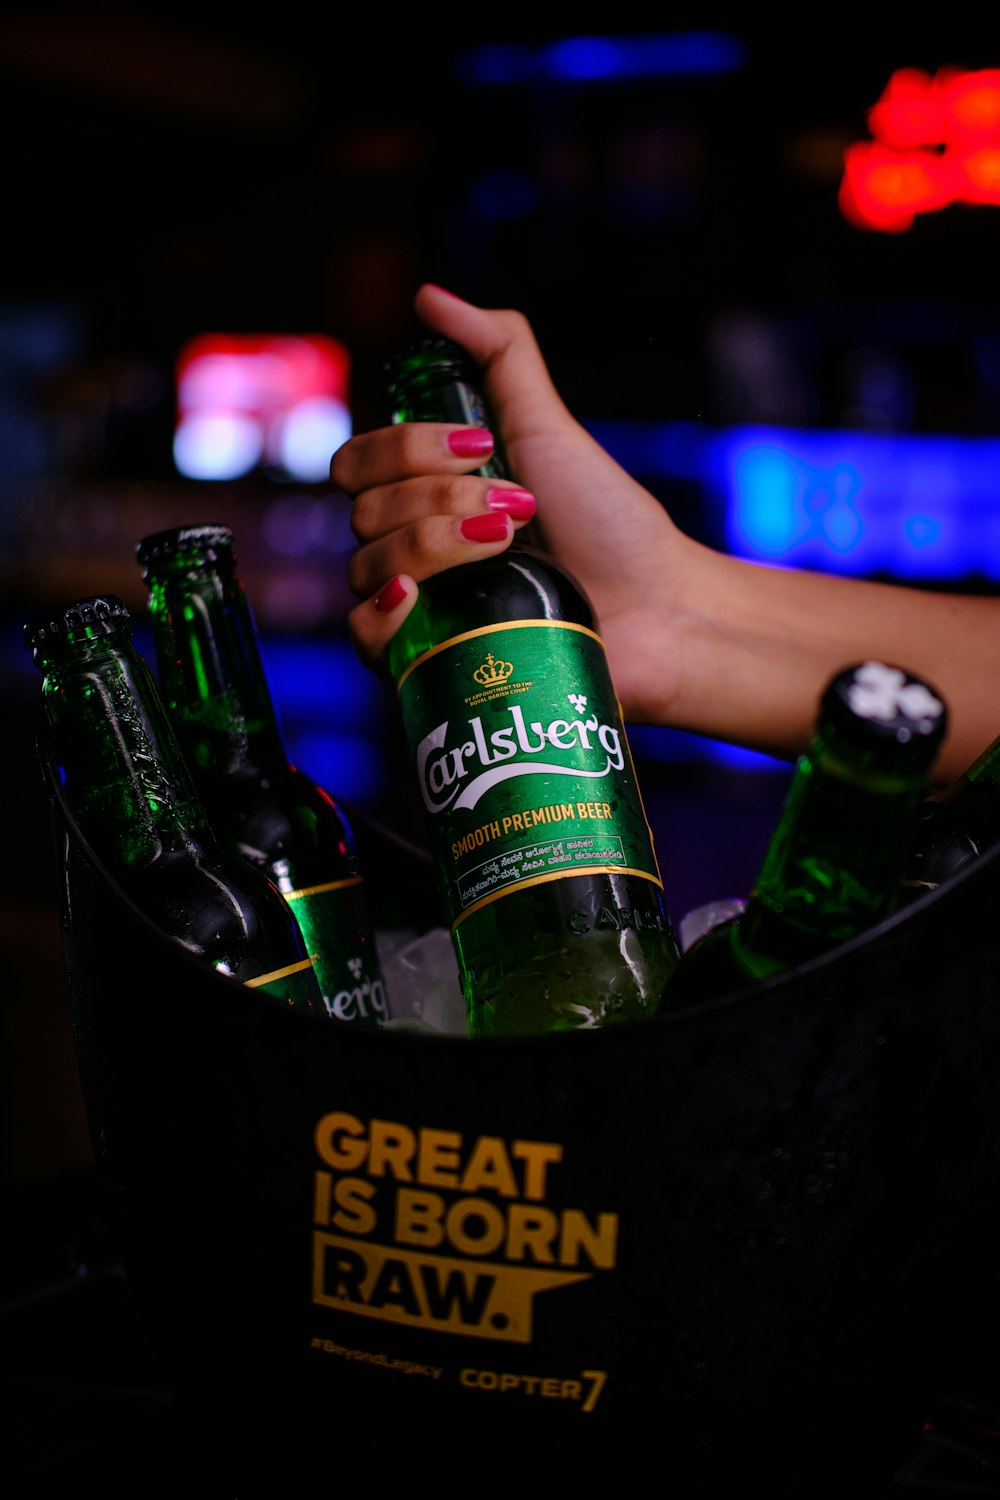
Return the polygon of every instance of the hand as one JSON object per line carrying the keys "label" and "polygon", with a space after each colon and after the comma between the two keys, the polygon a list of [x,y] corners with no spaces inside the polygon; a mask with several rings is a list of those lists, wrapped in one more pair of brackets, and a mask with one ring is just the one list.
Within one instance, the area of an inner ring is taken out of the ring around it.
{"label": "hand", "polygon": [[[348,621],[358,655],[375,669],[383,671],[386,647],[416,601],[418,583],[440,570],[503,551],[536,509],[535,528],[541,544],[580,582],[592,601],[626,717],[663,722],[681,665],[682,628],[664,654],[661,635],[667,617],[683,620],[680,589],[690,587],[701,549],[678,531],[659,502],[615,463],[571,416],[555,390],[527,320],[519,312],[482,310],[434,286],[423,286],[415,297],[417,314],[428,329],[460,343],[480,366],[484,388],[518,485],[480,479],[469,472],[483,462],[484,452],[462,452],[463,439],[483,440],[480,430],[433,424],[401,424],[352,438],[335,454],[330,468],[333,481],[354,499],[351,522],[360,545],[348,570],[351,587],[361,600]],[[656,642],[648,625],[657,620]]]}
{"label": "hand", "polygon": [[538,501],[534,527],[542,544],[589,594],[626,719],[678,727],[792,758],[812,734],[820,694],[834,671],[873,656],[925,675],[947,699],[952,728],[936,769],[939,781],[959,775],[996,735],[1000,672],[996,598],[945,594],[786,568],[765,568],[707,548],[680,533],[661,504],[617,465],[571,416],[555,390],[529,325],[521,313],[481,309],[427,284],[417,292],[416,311],[427,328],[462,345],[481,368],[484,387],[517,483],[499,484],[470,475],[484,457],[457,454],[448,434],[482,435],[478,429],[407,423],[353,438],[333,456],[333,481],[354,498],[352,521],[360,546],[350,566],[350,584],[361,599],[348,621],[359,656],[376,670],[384,670],[386,647],[416,600],[419,582],[446,567],[503,551]]}

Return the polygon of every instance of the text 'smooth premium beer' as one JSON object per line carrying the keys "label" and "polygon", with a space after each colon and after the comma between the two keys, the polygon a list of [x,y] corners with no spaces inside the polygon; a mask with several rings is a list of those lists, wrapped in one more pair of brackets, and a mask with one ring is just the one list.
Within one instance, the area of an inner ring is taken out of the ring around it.
{"label": "text 'smooth premium beer'", "polygon": [[292,908],[314,961],[327,1012],[332,1019],[375,1027],[387,1019],[386,999],[354,836],[344,813],[331,796],[290,761],[269,686],[252,610],[238,573],[232,534],[225,526],[206,524],[171,529],[142,539],[136,550],[147,584],[161,694],[196,786],[218,836],[226,846],[267,874]]}
{"label": "text 'smooth premium beer'", "polygon": [[322,1001],[312,962],[290,909],[267,878],[224,850],[213,835],[145,661],[133,645],[128,612],[119,598],[109,595],[88,597],[40,615],[25,626],[25,640],[41,673],[47,749],[58,772],[64,797],[86,843],[131,900],[160,930],[217,970],[280,1001],[321,1014]]}
{"label": "text 'smooth premium beer'", "polygon": [[945,703],[927,682],[896,667],[871,661],[838,672],[823,693],[814,738],[796,765],[784,806],[744,912],[708,930],[684,955],[668,991],[669,1006],[689,1005],[734,991],[803,962],[863,932],[887,913],[895,896],[917,806],[929,769],[947,729]]}
{"label": "text 'smooth premium beer'", "polygon": [[[450,920],[472,1037],[599,1027],[654,1015],[676,962],[677,948],[615,692],[590,604],[577,585],[544,554],[517,544],[504,554],[443,572],[421,584],[419,599],[392,643],[390,661],[433,846],[442,896]],[[445,340],[427,339],[398,357],[389,369],[394,421],[436,421],[490,425],[471,364],[462,350]],[[476,472],[491,478],[507,478],[499,458]]]}

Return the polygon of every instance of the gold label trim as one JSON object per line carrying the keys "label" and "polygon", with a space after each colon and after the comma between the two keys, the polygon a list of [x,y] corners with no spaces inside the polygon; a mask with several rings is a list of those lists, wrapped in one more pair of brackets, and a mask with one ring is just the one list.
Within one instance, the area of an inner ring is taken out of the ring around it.
{"label": "gold label trim", "polygon": [[254,988],[273,982],[314,967],[313,957],[309,957],[301,961],[243,982],[246,987]]}
{"label": "gold label trim", "polygon": [[662,889],[664,888],[655,847],[655,843],[635,769],[635,764],[628,738],[624,717],[622,713],[620,701],[616,698],[619,715],[623,730],[623,740],[632,775],[632,782],[647,830],[650,851],[656,874],[655,883]]}
{"label": "gold label trim", "polygon": [[532,628],[554,629],[575,631],[590,637],[603,647],[603,642],[598,634],[588,627],[570,622],[543,620],[517,620],[493,624],[460,634],[430,648],[412,662],[403,672],[396,685],[398,693],[413,670],[444,650],[466,641],[504,631]]}
{"label": "gold label trim", "polygon": [[331,891],[359,885],[363,883],[363,878],[360,874],[346,879],[298,889],[288,893],[283,893],[285,901],[291,903],[298,899]]}
{"label": "gold label trim", "polygon": [[596,874],[612,874],[636,876],[646,880],[663,890],[662,880],[641,869],[617,865],[598,864],[551,872],[512,883],[502,889],[490,893],[482,897],[467,908],[456,918],[451,927],[453,933],[468,916],[505,896],[525,889],[529,887],[575,876],[586,876]]}

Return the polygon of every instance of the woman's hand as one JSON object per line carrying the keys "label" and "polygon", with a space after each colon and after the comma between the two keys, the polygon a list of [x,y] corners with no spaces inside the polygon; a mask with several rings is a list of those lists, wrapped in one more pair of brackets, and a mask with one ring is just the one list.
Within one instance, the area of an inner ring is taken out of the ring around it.
{"label": "woman's hand", "polygon": [[351,564],[350,582],[361,599],[348,621],[360,657],[382,671],[387,644],[412,607],[421,581],[464,560],[501,553],[538,504],[534,524],[543,547],[581,583],[593,605],[626,719],[675,726],[791,758],[809,741],[824,685],[842,667],[874,657],[925,675],[949,704],[951,730],[936,770],[941,781],[956,776],[1000,731],[1000,648],[996,645],[1000,599],[956,596],[786,568],[762,567],[705,547],[680,533],[661,504],[615,463],[571,416],[554,389],[529,325],[519,312],[482,310],[431,285],[417,292],[416,311],[427,328],[462,345],[477,363],[517,485],[481,480],[470,473],[486,456],[465,446],[485,441],[480,429],[409,423],[352,438],[331,461],[332,480],[354,498],[352,521],[360,546]]}
{"label": "woman's hand", "polygon": [[519,527],[536,513],[535,497],[527,490],[509,481],[484,479],[471,472],[487,460],[494,449],[493,435],[479,428],[432,423],[410,423],[391,426],[351,439],[334,457],[330,472],[341,489],[355,497],[351,515],[352,528],[361,545],[349,563],[349,582],[354,592],[371,605],[355,611],[350,620],[361,657],[377,668],[386,645],[409,612],[416,597],[416,584],[439,571],[504,550]]}
{"label": "woman's hand", "polygon": [[666,659],[652,640],[648,623],[679,612],[679,581],[690,582],[690,568],[703,550],[679,533],[660,503],[615,463],[571,416],[555,390],[527,320],[519,312],[482,310],[434,286],[421,287],[415,307],[425,327],[462,345],[480,367],[484,389],[517,484],[480,479],[471,473],[492,451],[492,439],[480,430],[428,423],[401,424],[352,438],[335,454],[331,466],[332,481],[353,498],[352,525],[360,546],[349,567],[350,586],[362,601],[350,614],[349,624],[358,655],[376,670],[383,669],[386,646],[415,603],[418,583],[440,570],[505,550],[521,525],[533,517],[541,544],[581,583],[593,604],[626,715],[662,721],[676,684],[683,631],[678,631]]}

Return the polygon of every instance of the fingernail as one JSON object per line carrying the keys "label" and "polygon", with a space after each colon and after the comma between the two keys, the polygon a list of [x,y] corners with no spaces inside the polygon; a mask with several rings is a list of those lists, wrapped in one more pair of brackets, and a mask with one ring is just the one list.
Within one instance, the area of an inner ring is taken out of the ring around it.
{"label": "fingernail", "polygon": [[481,428],[467,428],[454,431],[448,435],[447,444],[451,452],[457,457],[466,458],[484,457],[492,452],[494,447],[494,439],[490,432]]}
{"label": "fingernail", "polygon": [[517,520],[529,519],[536,511],[536,498],[527,490],[516,488],[495,488],[488,491],[486,501],[491,510],[505,513]]}
{"label": "fingernail", "polygon": [[461,522],[460,531],[464,539],[475,542],[493,542],[506,540],[508,533],[508,518],[506,514],[489,513],[468,517]]}
{"label": "fingernail", "polygon": [[391,579],[374,597],[373,606],[376,611],[382,613],[389,613],[399,605],[407,596],[407,591],[398,576]]}

